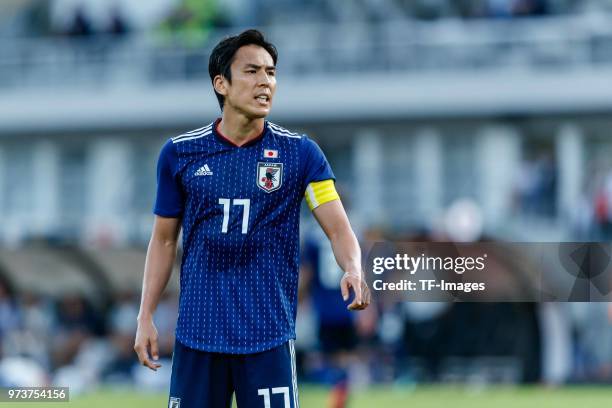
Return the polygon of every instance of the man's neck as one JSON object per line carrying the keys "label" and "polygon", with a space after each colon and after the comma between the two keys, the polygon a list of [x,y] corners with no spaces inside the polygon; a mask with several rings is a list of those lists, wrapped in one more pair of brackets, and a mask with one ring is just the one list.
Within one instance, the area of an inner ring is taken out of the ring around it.
{"label": "man's neck", "polygon": [[242,145],[257,137],[262,133],[264,124],[264,118],[253,119],[249,119],[243,116],[228,115],[224,112],[221,122],[218,125],[218,129],[223,136],[238,146]]}

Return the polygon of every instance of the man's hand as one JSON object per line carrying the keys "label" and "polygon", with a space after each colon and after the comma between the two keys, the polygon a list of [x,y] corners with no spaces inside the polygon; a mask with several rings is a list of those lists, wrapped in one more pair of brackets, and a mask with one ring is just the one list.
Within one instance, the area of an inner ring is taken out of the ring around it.
{"label": "man's hand", "polygon": [[345,302],[349,299],[350,292],[350,288],[352,288],[355,294],[355,296],[351,304],[348,305],[347,310],[363,310],[370,304],[371,298],[371,294],[369,288],[360,273],[350,273],[346,272],[342,278],[340,283],[342,296]]}
{"label": "man's hand", "polygon": [[156,362],[159,358],[158,337],[158,333],[151,317],[150,319],[139,320],[136,335],[134,349],[138,356],[140,363],[154,371],[156,371],[162,365]]}

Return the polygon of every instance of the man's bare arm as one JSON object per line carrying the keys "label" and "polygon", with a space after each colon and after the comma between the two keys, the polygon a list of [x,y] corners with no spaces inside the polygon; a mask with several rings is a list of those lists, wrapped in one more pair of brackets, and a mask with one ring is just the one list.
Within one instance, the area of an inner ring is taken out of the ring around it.
{"label": "man's bare arm", "polygon": [[342,295],[345,301],[349,299],[349,289],[352,288],[355,294],[354,300],[347,308],[351,310],[360,310],[364,309],[369,305],[371,298],[371,294],[363,278],[361,264],[361,251],[356,237],[350,225],[348,218],[340,200],[333,200],[320,205],[313,210],[313,214],[329,239],[331,243],[334,255],[338,264],[345,273],[341,282],[341,289]]}
{"label": "man's bare arm", "polygon": [[141,363],[154,371],[162,365],[154,361],[159,358],[158,337],[157,330],[153,322],[153,315],[171,275],[176,256],[178,239],[180,228],[180,218],[165,218],[156,215],[151,239],[149,243],[145,264],[141,299],[140,310],[138,316],[138,325],[134,348]]}

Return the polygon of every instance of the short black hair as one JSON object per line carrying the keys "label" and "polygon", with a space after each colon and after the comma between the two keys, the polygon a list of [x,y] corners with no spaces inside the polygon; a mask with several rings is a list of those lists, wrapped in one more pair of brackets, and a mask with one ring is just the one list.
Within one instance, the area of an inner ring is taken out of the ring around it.
{"label": "short black hair", "polygon": [[214,90],[219,103],[221,110],[223,110],[224,102],[224,96],[218,93],[214,89],[214,78],[218,75],[223,75],[231,84],[231,66],[235,55],[239,48],[248,45],[256,45],[265,49],[271,56],[276,66],[278,54],[275,46],[267,41],[262,32],[254,29],[249,29],[235,36],[231,36],[224,39],[217,44],[213,50],[209,58],[209,73]]}

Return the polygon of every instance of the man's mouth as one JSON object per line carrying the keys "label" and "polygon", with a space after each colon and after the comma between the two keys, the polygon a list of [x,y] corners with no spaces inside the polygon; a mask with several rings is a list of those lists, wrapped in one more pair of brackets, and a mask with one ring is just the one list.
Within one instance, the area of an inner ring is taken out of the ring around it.
{"label": "man's mouth", "polygon": [[270,99],[269,96],[265,95],[260,95],[256,97],[255,98],[255,99],[262,103],[268,103]]}

